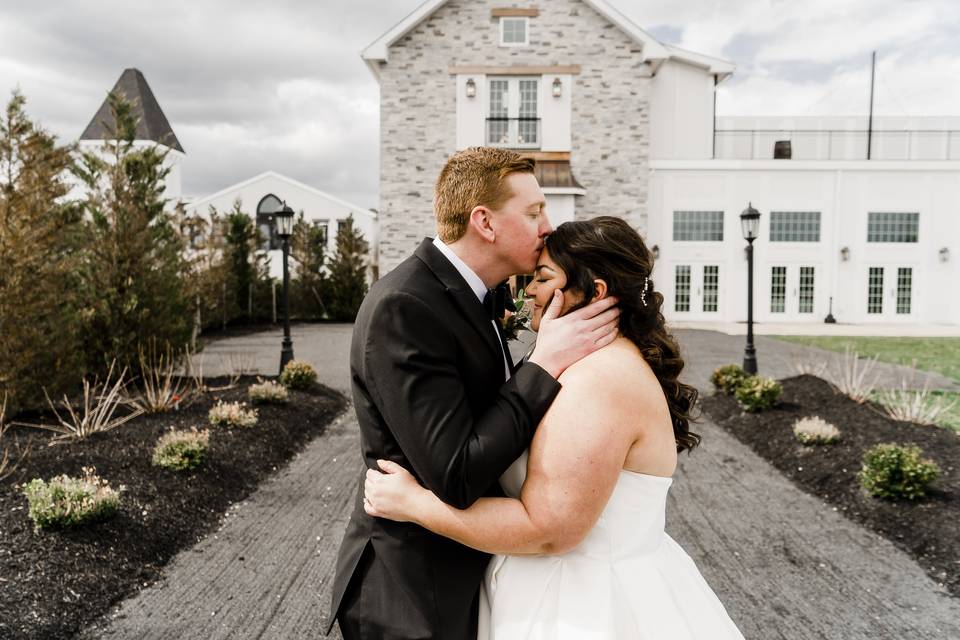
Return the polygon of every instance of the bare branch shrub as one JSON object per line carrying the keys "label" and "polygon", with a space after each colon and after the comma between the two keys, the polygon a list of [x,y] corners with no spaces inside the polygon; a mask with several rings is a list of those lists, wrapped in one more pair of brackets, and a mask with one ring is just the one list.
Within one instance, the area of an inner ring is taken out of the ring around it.
{"label": "bare branch shrub", "polygon": [[921,390],[916,389],[916,359],[913,364],[914,369],[909,379],[902,377],[899,389],[881,390],[875,394],[876,401],[881,405],[888,416],[896,420],[932,425],[937,425],[942,417],[954,408],[956,401],[943,396],[936,396],[929,388],[929,376],[925,381]]}
{"label": "bare branch shrub", "polygon": [[41,424],[19,423],[25,426],[52,431],[60,434],[54,438],[54,442],[70,439],[83,439],[95,433],[105,432],[122,426],[144,412],[134,405],[131,412],[119,416],[115,415],[119,407],[132,407],[125,394],[125,368],[111,385],[111,381],[116,364],[115,360],[110,366],[108,373],[102,384],[96,378],[92,384],[87,378],[83,378],[83,405],[76,411],[65,394],[60,405],[64,412],[63,416],[46,393],[48,405],[56,417],[58,424],[53,425]]}
{"label": "bare branch shrub", "polygon": [[133,404],[146,413],[159,413],[175,408],[190,392],[187,380],[176,374],[175,355],[169,344],[162,350],[158,350],[156,339],[150,341],[149,351],[145,351],[141,345],[139,349],[139,362],[141,374],[140,383],[142,387],[142,393],[132,400]]}
{"label": "bare branch shrub", "polygon": [[869,397],[876,385],[877,374],[871,375],[878,360],[877,356],[861,360],[858,352],[846,347],[843,357],[835,362],[830,374],[830,381],[837,390],[859,403],[864,403]]}

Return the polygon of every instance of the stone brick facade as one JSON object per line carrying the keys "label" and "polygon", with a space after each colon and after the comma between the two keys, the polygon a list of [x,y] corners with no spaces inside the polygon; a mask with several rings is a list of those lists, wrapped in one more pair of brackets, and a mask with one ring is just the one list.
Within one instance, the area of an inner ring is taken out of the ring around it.
{"label": "stone brick facade", "polygon": [[532,6],[498,0],[451,0],[390,47],[388,62],[381,67],[380,192],[380,270],[383,275],[410,254],[422,237],[434,234],[432,206],[434,182],[447,158],[456,150],[456,110],[455,77],[448,72],[450,65],[581,65],[581,73],[573,77],[571,122],[572,132],[571,164],[575,175],[588,194],[576,197],[577,218],[618,214],[645,234],[647,217],[650,69],[641,59],[641,45],[580,0],[551,0],[539,3],[539,16],[529,19],[529,47],[499,47],[498,21],[490,15],[493,8]]}

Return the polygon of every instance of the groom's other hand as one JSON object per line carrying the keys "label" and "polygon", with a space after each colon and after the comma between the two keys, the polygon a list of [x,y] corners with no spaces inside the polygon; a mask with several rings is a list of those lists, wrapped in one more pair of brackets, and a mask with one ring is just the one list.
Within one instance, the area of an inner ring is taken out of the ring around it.
{"label": "groom's other hand", "polygon": [[537,364],[555,378],[559,378],[565,369],[579,360],[614,341],[619,336],[618,327],[620,311],[616,306],[618,299],[614,297],[606,297],[578,310],[559,317],[563,302],[562,291],[556,290],[550,305],[543,315],[540,324],[535,348],[528,361]]}

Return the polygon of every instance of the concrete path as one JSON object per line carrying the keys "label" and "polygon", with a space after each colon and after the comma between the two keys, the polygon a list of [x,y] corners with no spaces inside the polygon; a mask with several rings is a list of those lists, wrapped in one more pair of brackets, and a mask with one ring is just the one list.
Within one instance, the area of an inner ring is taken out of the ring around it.
{"label": "concrete path", "polygon": [[[795,487],[767,463],[714,424],[707,422],[696,425],[705,442],[692,456],[683,456],[668,503],[668,531],[689,552],[748,639],[805,639],[960,638],[960,599],[948,597],[907,554]],[[82,634],[82,638],[149,639],[185,638],[292,639],[317,638],[327,615],[336,549],[346,523],[361,470],[356,423],[350,411],[247,500],[231,509],[220,530],[181,554],[169,566],[164,580],[122,603],[112,615]],[[711,332],[677,331],[689,364],[686,379],[702,388],[713,366],[737,361],[743,345]],[[322,371],[340,371],[323,353],[344,355],[349,332],[328,324],[294,337],[298,357],[318,353],[314,363]],[[771,376],[789,365],[789,358],[778,351],[780,343],[772,341],[759,349],[761,372]],[[258,344],[256,335],[215,346],[217,350]],[[334,387],[346,390],[347,380],[326,374]],[[255,356],[272,368],[269,352]],[[272,349],[279,340],[262,338]]]}

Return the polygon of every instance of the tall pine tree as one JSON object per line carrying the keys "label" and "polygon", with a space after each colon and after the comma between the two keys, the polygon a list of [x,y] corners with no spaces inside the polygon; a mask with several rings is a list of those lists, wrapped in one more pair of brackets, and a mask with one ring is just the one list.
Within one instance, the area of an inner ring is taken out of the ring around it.
{"label": "tall pine tree", "polygon": [[336,250],[329,264],[329,303],[327,307],[331,318],[335,320],[353,322],[367,290],[366,275],[366,266],[369,246],[362,233],[355,225],[352,215],[340,224],[336,241]]}
{"label": "tall pine tree", "polygon": [[111,93],[108,97],[112,121],[106,123],[111,134],[99,151],[84,151],[76,171],[87,191],[83,206],[88,222],[89,262],[84,272],[87,322],[85,340],[88,350],[88,367],[101,371],[115,358],[123,366],[132,367],[137,363],[139,346],[153,340],[177,350],[189,343],[193,319],[185,279],[187,268],[183,254],[183,244],[164,196],[164,181],[169,171],[164,163],[166,152],[156,145],[135,146],[136,120],[132,105],[121,96]]}
{"label": "tall pine tree", "polygon": [[307,222],[301,212],[294,226],[290,241],[290,256],[295,266],[295,280],[291,283],[292,295],[291,304],[304,316],[310,318],[320,318],[326,315],[326,301],[328,285],[326,270],[326,261],[327,227],[325,222],[315,221]]}
{"label": "tall pine tree", "polygon": [[24,110],[25,99],[15,91],[0,119],[0,281],[0,406],[6,394],[8,417],[21,409],[39,406],[43,400],[43,387],[54,396],[71,390],[78,385],[82,374],[82,364],[79,350],[81,327],[80,322],[77,273],[82,259],[82,222],[79,210],[65,200],[70,189],[65,178],[73,162],[70,147],[57,145],[55,138],[29,119]]}

